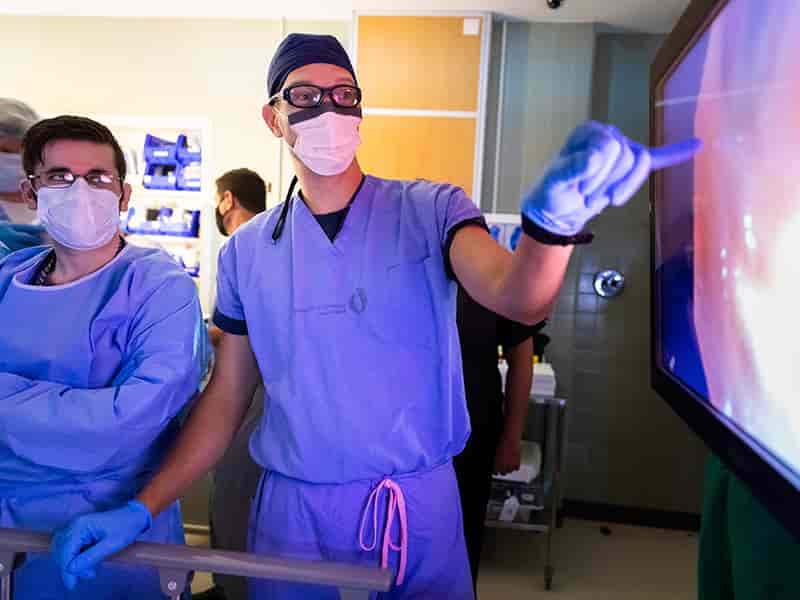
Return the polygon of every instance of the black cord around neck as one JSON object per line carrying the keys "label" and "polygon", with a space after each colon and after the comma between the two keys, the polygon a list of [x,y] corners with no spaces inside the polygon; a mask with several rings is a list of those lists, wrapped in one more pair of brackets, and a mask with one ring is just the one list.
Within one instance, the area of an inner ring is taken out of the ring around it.
{"label": "black cord around neck", "polygon": [[272,234],[273,244],[277,243],[278,239],[281,237],[288,215],[291,206],[293,193],[298,181],[296,174],[292,180],[286,196],[284,204]]}

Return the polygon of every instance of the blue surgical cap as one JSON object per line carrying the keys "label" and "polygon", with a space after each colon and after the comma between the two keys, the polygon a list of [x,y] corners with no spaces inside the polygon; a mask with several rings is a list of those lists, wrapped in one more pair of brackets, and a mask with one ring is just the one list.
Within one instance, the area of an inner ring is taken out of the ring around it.
{"label": "blue surgical cap", "polygon": [[287,36],[281,43],[271,61],[268,73],[268,92],[270,98],[279,92],[291,72],[306,65],[318,63],[332,64],[347,70],[356,82],[356,75],[347,53],[341,44],[334,36],[296,33]]}

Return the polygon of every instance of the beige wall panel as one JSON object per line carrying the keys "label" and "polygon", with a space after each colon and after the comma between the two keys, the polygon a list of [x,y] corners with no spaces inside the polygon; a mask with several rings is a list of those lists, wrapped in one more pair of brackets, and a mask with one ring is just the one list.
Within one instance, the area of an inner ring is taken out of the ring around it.
{"label": "beige wall panel", "polygon": [[358,37],[357,70],[360,84],[364,91],[364,103],[366,107],[383,108],[465,111],[477,111],[480,65],[481,35],[464,35],[464,17],[440,17],[360,16],[358,20]]}
{"label": "beige wall panel", "polygon": [[464,188],[468,194],[472,193],[474,147],[477,121],[472,119],[419,117],[404,117],[367,115],[361,125],[363,144],[358,153],[360,163],[367,173],[393,179],[411,179],[422,178],[458,185]]}

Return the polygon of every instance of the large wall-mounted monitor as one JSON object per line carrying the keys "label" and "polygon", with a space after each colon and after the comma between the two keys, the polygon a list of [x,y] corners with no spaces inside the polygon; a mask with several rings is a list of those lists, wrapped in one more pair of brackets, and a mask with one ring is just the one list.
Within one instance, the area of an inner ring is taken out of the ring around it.
{"label": "large wall-mounted monitor", "polygon": [[800,536],[800,373],[800,37],[800,2],[795,0],[694,0],[658,54],[651,73],[653,144],[672,143],[696,135],[705,145],[693,161],[658,174],[652,180],[653,386],[794,534]]}

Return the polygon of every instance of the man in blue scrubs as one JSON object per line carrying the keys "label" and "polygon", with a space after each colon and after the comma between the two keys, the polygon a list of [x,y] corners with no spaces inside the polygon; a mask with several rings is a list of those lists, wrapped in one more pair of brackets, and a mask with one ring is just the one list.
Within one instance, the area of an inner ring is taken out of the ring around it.
{"label": "man in blue scrubs", "polygon": [[[583,225],[610,204],[621,205],[643,184],[652,169],[689,159],[697,149],[696,143],[652,151],[626,139],[616,129],[592,122],[577,129],[543,177],[523,200],[524,234],[513,256],[492,240],[477,208],[460,188],[426,182],[391,181],[364,175],[355,157],[359,136],[361,91],[344,48],[331,36],[292,34],[279,46],[268,73],[269,100],[262,112],[269,129],[290,148],[300,189],[282,205],[245,224],[221,250],[215,323],[224,331],[214,374],[165,465],[138,498],[140,504],[80,518],[58,535],[52,550],[66,577],[81,577],[99,561],[132,541],[148,522],[219,459],[240,423],[261,375],[266,389],[264,415],[249,444],[252,455],[265,470],[251,515],[250,550],[257,553],[385,566],[395,573],[395,586],[386,598],[473,598],[452,458],[463,449],[470,432],[456,324],[457,282],[479,303],[504,316],[530,325],[544,319],[556,299],[574,243],[588,241]],[[253,580],[250,598],[335,598],[336,590]]]}
{"label": "man in blue scrubs", "polygon": [[[65,116],[39,122],[28,131],[21,146],[26,180],[22,187],[24,200],[36,212],[52,240],[52,246],[28,246],[0,259],[0,527],[53,531],[78,516],[126,503],[142,489],[176,436],[178,413],[198,390],[201,366],[197,356],[203,332],[195,284],[167,254],[125,243],[119,234],[119,212],[126,209],[132,189],[125,182],[125,161],[117,141],[106,127],[88,118]],[[161,598],[158,574],[150,568],[101,564],[90,581],[82,581],[74,590],[66,589],[50,556],[30,556],[15,574],[15,599],[141,600]],[[171,502],[140,537],[153,542],[180,543],[184,540],[179,506]]]}

